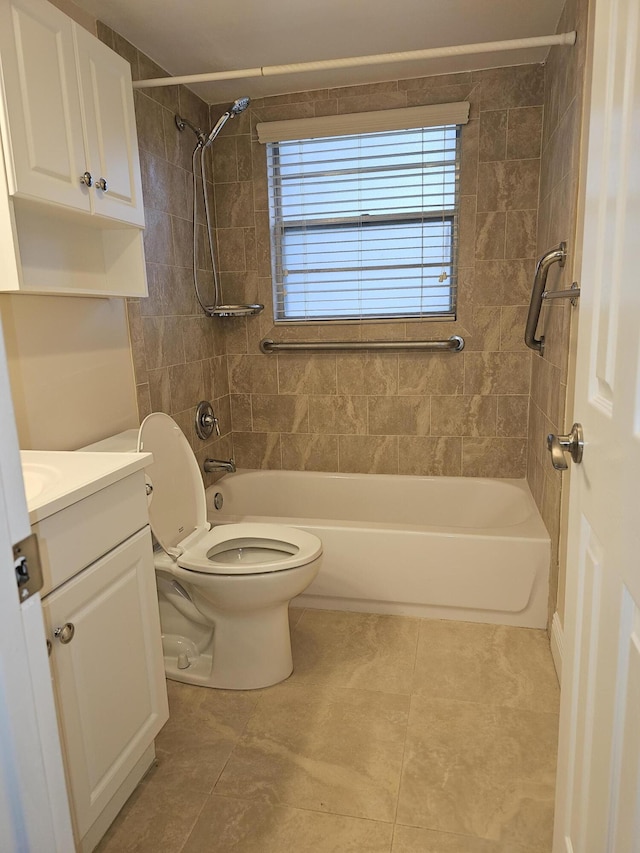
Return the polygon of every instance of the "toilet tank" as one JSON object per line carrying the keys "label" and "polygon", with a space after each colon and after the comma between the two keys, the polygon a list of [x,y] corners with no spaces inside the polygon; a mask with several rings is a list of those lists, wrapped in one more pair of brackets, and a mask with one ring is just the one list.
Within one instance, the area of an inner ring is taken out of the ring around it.
{"label": "toilet tank", "polygon": [[100,452],[128,452],[132,453],[137,452],[137,448],[139,429],[130,429],[112,436],[78,449],[81,451]]}

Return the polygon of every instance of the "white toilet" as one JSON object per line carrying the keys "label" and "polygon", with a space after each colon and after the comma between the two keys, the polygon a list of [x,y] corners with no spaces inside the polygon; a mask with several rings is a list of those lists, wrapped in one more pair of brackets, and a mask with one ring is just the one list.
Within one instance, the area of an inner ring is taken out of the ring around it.
{"label": "white toilet", "polygon": [[288,615],[288,603],[311,583],[319,571],[322,543],[316,536],[297,529],[273,524],[229,524],[212,527],[207,520],[205,492],[195,456],[179,426],[166,414],[154,413],[145,418],[139,430],[138,449],[153,453],[153,464],[145,470],[150,488],[149,513],[152,531],[161,548],[154,553],[167,677],[183,682],[225,689],[253,689],[272,685],[288,677],[293,670]]}

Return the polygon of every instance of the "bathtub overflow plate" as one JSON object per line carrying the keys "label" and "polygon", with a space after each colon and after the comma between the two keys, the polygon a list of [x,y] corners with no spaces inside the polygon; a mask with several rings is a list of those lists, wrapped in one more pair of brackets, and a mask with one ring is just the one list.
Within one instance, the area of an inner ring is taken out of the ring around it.
{"label": "bathtub overflow plate", "polygon": [[216,510],[221,510],[223,506],[223,497],[222,493],[217,492],[214,497],[214,506]]}

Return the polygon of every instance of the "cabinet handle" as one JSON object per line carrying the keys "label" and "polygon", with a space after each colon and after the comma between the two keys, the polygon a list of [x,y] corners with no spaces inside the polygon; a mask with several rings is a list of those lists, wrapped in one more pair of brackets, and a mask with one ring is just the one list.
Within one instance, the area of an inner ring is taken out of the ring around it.
{"label": "cabinet handle", "polygon": [[93,183],[93,179],[91,173],[86,171],[80,178],[80,183],[88,187],[91,187]]}
{"label": "cabinet handle", "polygon": [[67,622],[64,626],[55,628],[53,632],[55,637],[59,639],[62,644],[68,644],[72,639],[74,635],[75,631],[75,627],[73,623]]}
{"label": "cabinet handle", "polygon": [[95,183],[96,188],[97,188],[103,191],[103,192],[107,192],[108,190],[106,179],[105,179],[101,177]]}

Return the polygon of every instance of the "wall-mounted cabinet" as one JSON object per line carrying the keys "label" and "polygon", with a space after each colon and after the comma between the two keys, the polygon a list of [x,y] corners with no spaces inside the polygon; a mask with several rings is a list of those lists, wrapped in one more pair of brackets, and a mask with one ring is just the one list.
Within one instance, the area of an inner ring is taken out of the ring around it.
{"label": "wall-mounted cabinet", "polygon": [[0,245],[3,257],[0,263],[0,290],[15,292],[142,296],[147,294],[141,228],[145,225],[130,68],[128,63],[45,0],[0,0],[0,60],[3,94],[0,116],[5,191],[0,190]]}

